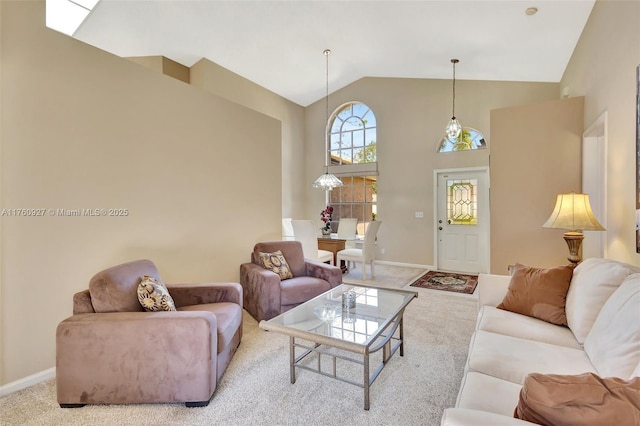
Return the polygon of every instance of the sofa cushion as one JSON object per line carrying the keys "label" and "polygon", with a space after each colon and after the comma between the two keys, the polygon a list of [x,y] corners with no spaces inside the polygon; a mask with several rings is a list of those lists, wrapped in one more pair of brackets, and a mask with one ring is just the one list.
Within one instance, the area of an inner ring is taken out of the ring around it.
{"label": "sofa cushion", "polygon": [[242,309],[239,304],[228,302],[218,302],[209,304],[189,305],[178,308],[178,311],[205,311],[212,312],[216,316],[217,338],[217,352],[220,353],[226,348],[233,339],[234,335],[242,325]]}
{"label": "sofa cushion", "polygon": [[307,301],[314,297],[319,295],[331,289],[331,288],[328,282],[319,278],[308,276],[300,276],[282,282],[280,295],[281,297],[280,303],[282,306],[291,305],[296,305]]}
{"label": "sofa cushion", "polygon": [[591,372],[575,376],[559,375],[548,375],[533,373],[526,378],[513,417],[543,425],[574,426],[628,425],[640,423],[640,378],[628,381],[617,378],[601,378]]}
{"label": "sofa cushion", "polygon": [[440,426],[526,426],[532,426],[534,424],[513,418],[512,415],[506,416],[499,414],[470,409],[458,408],[445,408]]}
{"label": "sofa cushion", "polygon": [[145,275],[160,279],[158,272],[152,261],[148,260],[138,260],[114,266],[104,270],[98,273],[91,278],[89,285],[91,300],[94,309],[96,313],[117,312],[142,312],[143,309],[137,298],[137,288],[141,277]]}
{"label": "sofa cushion", "polygon": [[149,312],[166,311],[174,311],[176,310],[174,302],[167,288],[163,282],[146,275],[141,278],[137,288],[137,294],[138,300],[144,310]]}
{"label": "sofa cushion", "polygon": [[522,385],[504,380],[488,375],[476,372],[468,372],[463,379],[455,407],[478,410],[500,414],[507,416],[512,416],[514,407],[517,405],[520,392]]}
{"label": "sofa cushion", "polygon": [[291,270],[284,256],[280,250],[270,253],[258,252],[258,262],[262,267],[275,273],[279,276],[282,281],[288,279],[293,278]]}
{"label": "sofa cushion", "polygon": [[619,377],[625,379],[629,379],[640,362],[640,272],[628,276],[606,302],[601,310],[584,342],[584,349],[601,377]]}
{"label": "sofa cushion", "polygon": [[477,329],[500,334],[557,345],[578,349],[582,349],[582,345],[578,343],[570,329],[566,327],[559,326],[531,317],[499,309],[493,306],[482,306],[478,314],[477,325]]}
{"label": "sofa cushion", "polygon": [[640,268],[607,259],[597,258],[587,258],[575,268],[571,284],[567,296],[565,309],[567,318],[567,323],[579,343],[583,344],[600,310],[606,301],[628,275],[635,272],[640,272]]}
{"label": "sofa cushion", "polygon": [[468,357],[468,370],[486,374],[515,383],[522,384],[526,376],[533,371],[548,374],[580,374],[586,372],[597,372],[584,351],[582,350],[565,347],[478,330],[473,334]]}
{"label": "sofa cushion", "polygon": [[507,293],[502,302],[497,308],[529,316],[558,325],[566,325],[565,304],[566,296],[570,283],[573,269],[571,265],[562,266],[546,269],[530,267],[520,264],[516,264],[511,279]]}

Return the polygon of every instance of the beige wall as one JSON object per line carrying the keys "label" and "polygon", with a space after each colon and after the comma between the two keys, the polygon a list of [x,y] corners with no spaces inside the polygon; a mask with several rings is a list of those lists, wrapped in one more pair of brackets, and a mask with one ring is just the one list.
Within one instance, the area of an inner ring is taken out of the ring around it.
{"label": "beige wall", "polygon": [[561,86],[568,89],[571,96],[585,96],[584,123],[587,129],[604,111],[608,111],[607,135],[608,144],[607,155],[606,207],[608,220],[603,224],[607,231],[605,257],[640,265],[640,258],[635,251],[635,225],[636,173],[635,120],[636,68],[640,63],[640,1],[597,1],[561,81]]}
{"label": "beige wall", "polygon": [[554,209],[557,193],[581,192],[581,148],[583,124],[583,97],[561,100],[556,100],[499,109],[491,111],[492,144],[491,153],[491,202],[491,273],[506,274],[509,266],[518,263],[539,267],[551,267],[567,263],[568,248],[562,237],[564,230],[541,228]]}
{"label": "beige wall", "polygon": [[[191,84],[209,92],[270,116],[282,122],[282,217],[305,218],[305,203],[311,183],[304,180],[304,174],[305,164],[303,160],[305,146],[302,142],[304,137],[304,108],[206,59],[202,59],[191,67]],[[260,185],[264,185],[266,181],[262,180]],[[274,163],[268,167],[277,167]]]}
{"label": "beige wall", "polygon": [[[451,80],[364,78],[330,95],[330,112],[349,101],[362,101],[373,109],[377,122],[377,155],[379,166],[378,189],[378,217],[383,223],[378,234],[378,260],[425,265],[434,265],[434,240],[433,169],[488,166],[491,146],[490,113],[492,109],[526,104],[559,97],[559,85],[554,83],[526,83],[475,81],[456,81],[456,114],[463,126],[475,128],[485,134],[489,149],[469,152],[436,154],[438,146],[451,112]],[[306,181],[311,183],[322,172],[324,143],[325,101],[321,100],[307,107],[305,132],[307,162]],[[320,225],[319,213],[324,207],[324,191],[311,191],[307,214]],[[416,210],[424,212],[424,219],[414,218]],[[380,248],[385,248],[385,256],[380,253]]]}
{"label": "beige wall", "polygon": [[[280,237],[281,224],[281,126],[279,121],[44,28],[45,2],[4,1],[0,3],[1,17],[1,174],[1,208],[68,209],[129,209],[126,217],[62,217],[45,212],[43,217],[1,216],[1,341],[0,384],[5,384],[55,366],[55,329],[58,322],[71,314],[72,294],[86,288],[90,277],[101,268],[138,258],[154,259],[165,281],[238,281],[238,265],[246,260],[255,241]],[[278,183],[265,191],[262,186],[265,181]]]}

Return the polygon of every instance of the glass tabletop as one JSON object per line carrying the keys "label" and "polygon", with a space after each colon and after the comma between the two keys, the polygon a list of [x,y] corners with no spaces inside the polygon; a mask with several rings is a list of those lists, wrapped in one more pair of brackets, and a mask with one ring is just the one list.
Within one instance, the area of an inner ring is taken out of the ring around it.
{"label": "glass tabletop", "polygon": [[[369,287],[346,284],[342,284],[329,291],[306,302],[268,321],[268,325],[274,325],[273,329],[287,328],[365,346],[370,345],[388,326],[418,293],[413,291],[375,287]],[[343,293],[353,291],[355,295],[355,307],[348,309],[343,307]]]}

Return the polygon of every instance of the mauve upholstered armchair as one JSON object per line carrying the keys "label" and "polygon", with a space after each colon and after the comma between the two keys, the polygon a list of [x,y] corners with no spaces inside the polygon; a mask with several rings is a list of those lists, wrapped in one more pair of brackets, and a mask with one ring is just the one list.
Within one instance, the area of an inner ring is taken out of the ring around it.
{"label": "mauve upholstered armchair", "polygon": [[242,287],[237,283],[168,284],[167,288],[175,304],[177,311],[144,312],[137,296],[137,287],[143,275],[160,279],[155,265],[149,260],[138,260],[112,267],[98,273],[90,280],[89,289],[75,294],[73,298],[73,315],[58,324],[56,336],[56,372],[57,400],[61,407],[77,407],[89,404],[164,403],[185,403],[188,407],[208,405],[218,382],[236,351],[242,336]]}
{"label": "mauve upholstered armchair", "polygon": [[[257,243],[252,251],[250,263],[243,263],[240,267],[240,283],[243,287],[244,307],[257,321],[268,320],[304,302],[333,288],[342,283],[342,272],[340,268],[306,258],[304,258],[302,246],[299,241],[275,241]],[[259,252],[272,253],[277,251],[281,251],[291,270],[293,278],[281,280],[278,274],[266,269],[259,264]]]}

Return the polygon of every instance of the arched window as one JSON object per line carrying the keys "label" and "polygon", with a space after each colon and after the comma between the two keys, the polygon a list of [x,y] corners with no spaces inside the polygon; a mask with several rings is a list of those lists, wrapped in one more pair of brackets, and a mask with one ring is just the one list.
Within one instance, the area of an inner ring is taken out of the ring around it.
{"label": "arched window", "polygon": [[376,218],[377,212],[377,161],[376,146],[377,140],[375,115],[370,107],[360,102],[353,101],[340,106],[331,116],[327,125],[327,130],[329,141],[330,171],[342,180],[344,186],[333,189],[330,196],[330,203],[334,207],[333,224],[336,229],[340,218],[358,218],[357,233],[363,235],[367,224]]}
{"label": "arched window", "polygon": [[336,110],[329,121],[330,156],[333,164],[351,164],[372,163],[377,161],[376,152],[376,119],[372,110],[365,104],[358,102],[349,102]]}
{"label": "arched window", "polygon": [[477,130],[472,128],[464,127],[457,139],[449,139],[445,134],[440,142],[438,152],[449,152],[482,149],[486,148],[486,142],[483,135]]}

